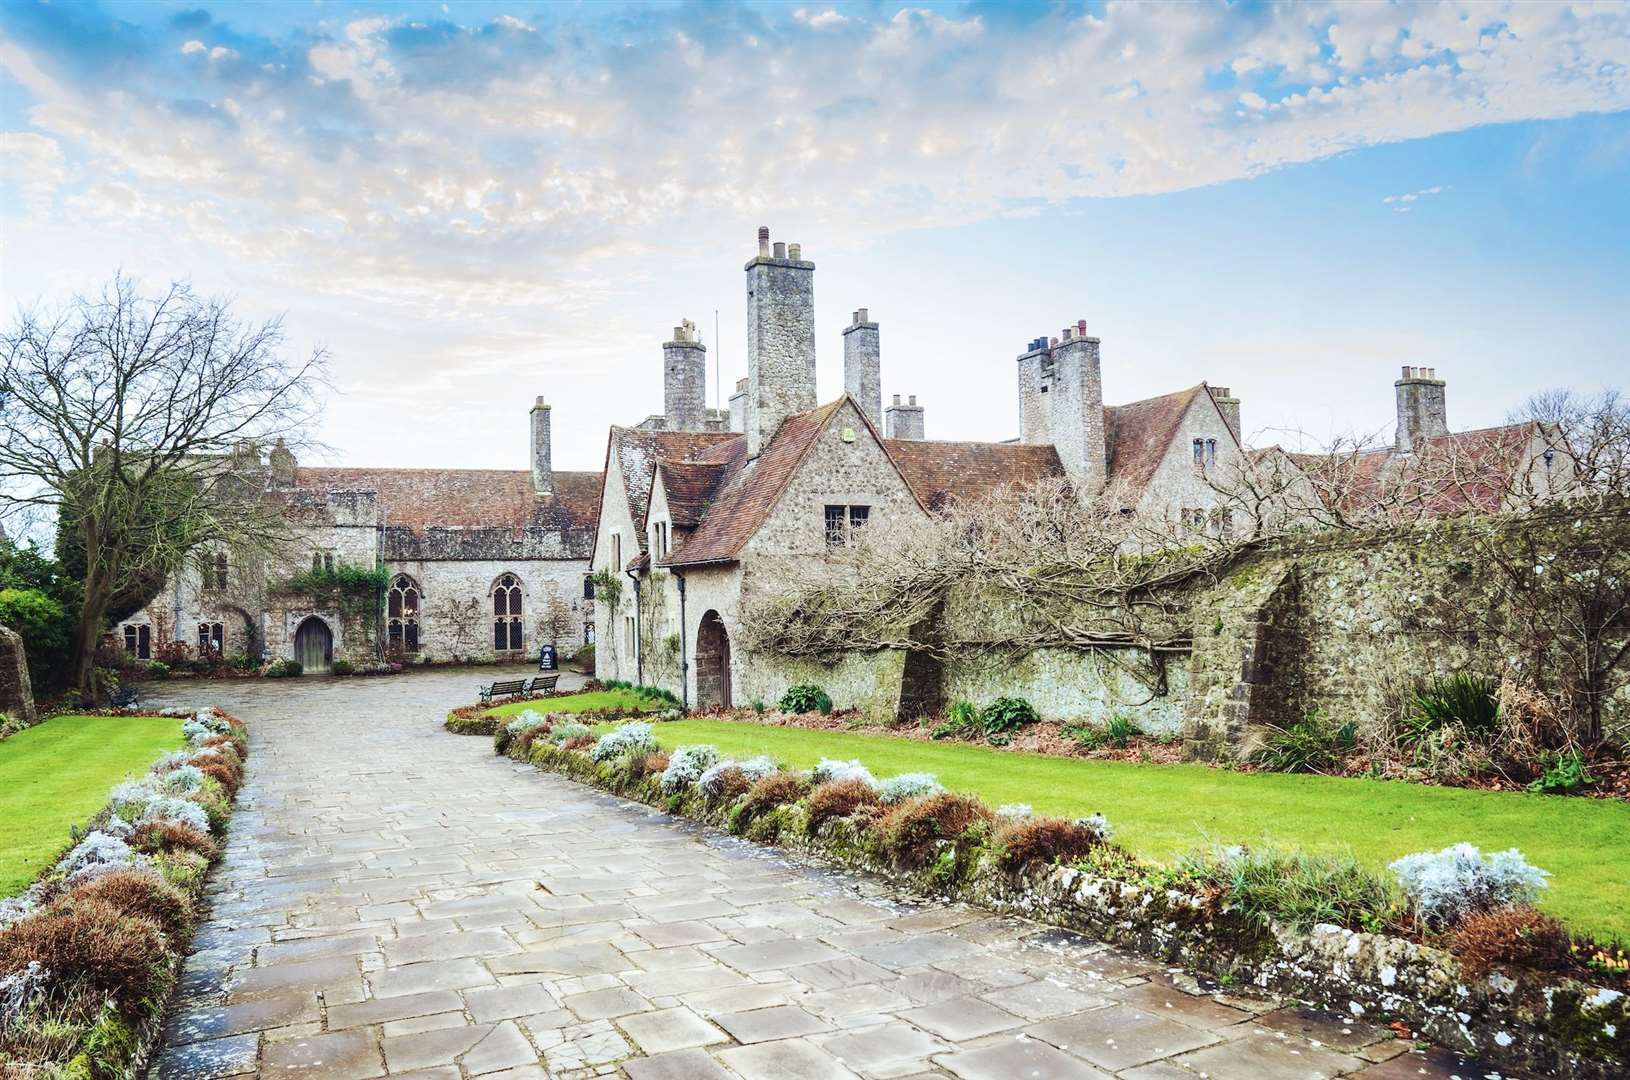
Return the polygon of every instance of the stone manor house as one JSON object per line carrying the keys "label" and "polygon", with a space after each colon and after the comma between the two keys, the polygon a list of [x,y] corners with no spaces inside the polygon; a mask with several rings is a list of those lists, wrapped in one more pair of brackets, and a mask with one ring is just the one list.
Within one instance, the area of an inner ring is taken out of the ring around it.
{"label": "stone manor house", "polygon": [[[308,671],[325,671],[333,659],[522,659],[554,637],[565,654],[578,642],[596,642],[596,675],[665,686],[696,708],[774,699],[785,689],[733,646],[744,598],[777,576],[788,558],[817,558],[872,522],[935,513],[953,503],[1055,476],[1134,511],[1157,514],[1199,530],[1227,529],[1229,510],[1206,474],[1273,465],[1298,470],[1296,455],[1242,445],[1241,402],[1224,386],[1201,383],[1145,400],[1106,406],[1099,341],[1082,321],[1030,341],[1017,358],[1019,438],[1004,443],[926,440],[924,411],[914,395],[883,402],[879,324],[861,307],[841,330],[845,394],[833,402],[817,402],[813,263],[760,228],[757,253],[746,263],[747,369],[724,411],[706,407],[707,350],[686,320],[663,346],[664,413],[608,432],[603,473],[553,470],[548,406],[540,396],[530,411],[530,466],[527,470],[375,469],[301,466],[281,443],[264,456],[247,447],[234,463],[299,523],[305,543],[296,567],[234,567],[227,555],[207,553],[170,581],[150,605],[114,631],[141,658],[172,638],[215,652],[298,658]],[[1506,477],[1466,491],[1480,509],[1497,509],[1511,478],[1551,467],[1550,442],[1530,424],[1450,434],[1443,382],[1427,369],[1407,368],[1395,385],[1398,404],[1397,444],[1362,457],[1365,473],[1380,477],[1429,444],[1501,447]],[[276,588],[309,556],[312,571],[353,565],[387,570],[390,587],[365,612],[319,593]]]}

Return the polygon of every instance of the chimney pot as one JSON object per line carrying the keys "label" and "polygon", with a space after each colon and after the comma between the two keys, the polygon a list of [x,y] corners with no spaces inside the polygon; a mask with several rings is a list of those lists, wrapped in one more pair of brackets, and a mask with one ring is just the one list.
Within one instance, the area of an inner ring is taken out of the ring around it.
{"label": "chimney pot", "polygon": [[785,242],[776,242],[772,245],[774,258],[779,259],[787,259],[787,251]]}
{"label": "chimney pot", "polygon": [[1059,340],[1056,336],[1050,339],[1049,345],[1056,348],[1059,343]]}
{"label": "chimney pot", "polygon": [[801,261],[801,244],[797,243],[791,243],[788,248],[788,257],[794,261]]}
{"label": "chimney pot", "polygon": [[901,403],[901,394],[892,394],[892,403],[897,406]]}
{"label": "chimney pot", "polygon": [[867,308],[864,307],[859,309],[857,315],[857,321],[864,323],[865,322],[869,322],[869,312]]}
{"label": "chimney pot", "polygon": [[914,407],[917,403],[916,395],[913,394],[908,396],[908,404]]}
{"label": "chimney pot", "polygon": [[1079,319],[1076,325],[1078,336],[1085,336],[1087,329],[1087,323],[1085,319]]}
{"label": "chimney pot", "polygon": [[760,257],[766,257],[770,254],[769,239],[770,234],[768,226],[759,226],[757,234],[759,253]]}

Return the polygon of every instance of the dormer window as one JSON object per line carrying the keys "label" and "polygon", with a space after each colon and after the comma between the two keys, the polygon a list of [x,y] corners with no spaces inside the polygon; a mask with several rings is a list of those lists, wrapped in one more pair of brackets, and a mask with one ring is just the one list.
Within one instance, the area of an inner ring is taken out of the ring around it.
{"label": "dormer window", "polygon": [[1217,442],[1215,438],[1194,438],[1192,442],[1193,464],[1202,467],[1215,465]]}

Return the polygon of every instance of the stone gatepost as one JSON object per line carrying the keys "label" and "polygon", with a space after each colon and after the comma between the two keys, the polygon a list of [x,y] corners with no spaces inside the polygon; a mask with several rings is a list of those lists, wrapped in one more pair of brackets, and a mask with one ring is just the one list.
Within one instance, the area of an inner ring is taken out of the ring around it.
{"label": "stone gatepost", "polygon": [[23,640],[20,635],[8,628],[0,626],[0,711],[9,715],[22,726],[31,726],[37,719]]}

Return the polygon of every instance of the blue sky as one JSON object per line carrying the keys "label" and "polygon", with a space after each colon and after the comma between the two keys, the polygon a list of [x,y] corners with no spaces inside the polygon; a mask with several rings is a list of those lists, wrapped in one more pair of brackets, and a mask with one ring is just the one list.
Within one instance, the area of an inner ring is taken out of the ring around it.
{"label": "blue sky", "polygon": [[1630,312],[1630,8],[1623,4],[1025,4],[47,4],[7,0],[0,8],[0,288],[9,304],[52,303],[124,269],[155,285],[182,276],[254,317],[285,313],[292,347],[331,349],[337,388],[322,435],[336,459],[358,464],[522,466],[528,404],[540,392],[553,403],[558,465],[598,468],[607,423],[630,423],[661,407],[660,344],[683,316],[698,322],[729,387],[745,370],[741,268],[763,223],[815,261],[822,397],[841,390],[841,328],[860,305],[882,324],[885,393],[918,394],[933,438],[1007,438],[1017,431],[1014,358],[1027,340],[1084,317],[1102,338],[1107,399],[1121,402],[1206,381],[1233,387],[1257,442],[1387,430],[1400,365],[1433,365],[1448,381],[1453,426],[1489,425],[1538,389],[1623,386]]}

